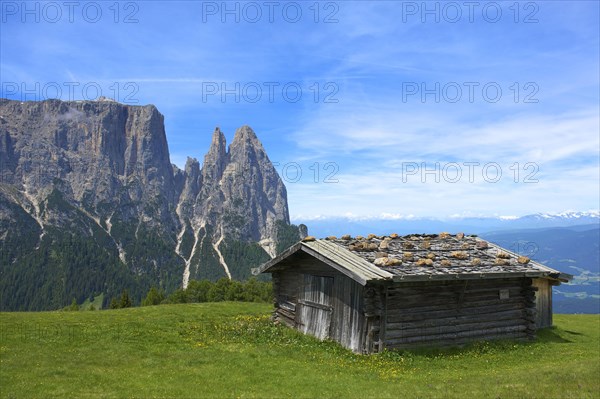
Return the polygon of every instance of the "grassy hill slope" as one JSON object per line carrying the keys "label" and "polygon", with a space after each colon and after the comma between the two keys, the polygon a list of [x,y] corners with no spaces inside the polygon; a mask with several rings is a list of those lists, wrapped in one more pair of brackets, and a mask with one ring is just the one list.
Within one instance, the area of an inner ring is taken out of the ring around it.
{"label": "grassy hill slope", "polygon": [[269,321],[270,305],[249,303],[199,304],[173,305],[89,312],[0,313],[0,394],[2,398],[95,397],[109,398],[124,397],[164,398],[227,397],[396,397],[401,393],[403,397],[526,397],[597,398],[600,392],[600,317],[596,315],[559,315],[555,317],[556,328],[541,332],[538,342],[520,344],[508,342],[478,344],[462,349],[413,353],[386,353],[370,356],[355,355],[331,342],[321,342]]}

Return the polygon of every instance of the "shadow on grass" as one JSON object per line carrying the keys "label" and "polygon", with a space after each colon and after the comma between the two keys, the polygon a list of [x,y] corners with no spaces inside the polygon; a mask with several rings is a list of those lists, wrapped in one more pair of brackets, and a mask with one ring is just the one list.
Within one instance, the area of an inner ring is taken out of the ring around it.
{"label": "shadow on grass", "polygon": [[555,327],[549,327],[537,331],[538,342],[559,343],[572,343],[573,341],[567,339],[561,336],[561,332],[563,333],[567,333],[575,335],[585,335],[578,332],[571,331],[561,330]]}
{"label": "shadow on grass", "polygon": [[569,330],[564,330],[566,333],[579,336],[584,336],[586,335],[582,333]]}
{"label": "shadow on grass", "polygon": [[501,353],[518,349],[531,344],[535,341],[497,340],[491,341],[478,341],[466,344],[456,346],[434,347],[422,347],[411,349],[406,349],[398,350],[394,349],[386,350],[388,356],[417,356],[429,358],[434,358],[454,356],[470,356],[474,354],[486,354]]}
{"label": "shadow on grass", "polygon": [[386,350],[388,357],[401,356],[407,356],[442,357],[454,355],[466,355],[475,353],[479,354],[496,353],[500,353],[515,350],[521,350],[521,348],[540,343],[560,343],[567,344],[575,342],[564,337],[564,334],[585,335],[577,332],[564,330],[554,327],[544,329],[537,331],[537,340],[527,340],[523,341],[517,340],[503,340],[481,341],[471,343],[458,346],[438,347],[425,347],[401,350]]}

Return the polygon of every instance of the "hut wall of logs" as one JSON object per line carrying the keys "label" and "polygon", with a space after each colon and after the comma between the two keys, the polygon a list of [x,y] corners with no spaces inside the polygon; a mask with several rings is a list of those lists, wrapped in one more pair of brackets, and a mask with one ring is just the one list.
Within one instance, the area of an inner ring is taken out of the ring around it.
{"label": "hut wall of logs", "polygon": [[535,322],[535,292],[530,278],[507,278],[499,279],[402,283],[395,283],[385,286],[382,313],[382,333],[380,337],[383,347],[388,348],[400,349],[424,346],[454,346],[477,340],[513,339],[524,340],[535,338],[536,327]]}

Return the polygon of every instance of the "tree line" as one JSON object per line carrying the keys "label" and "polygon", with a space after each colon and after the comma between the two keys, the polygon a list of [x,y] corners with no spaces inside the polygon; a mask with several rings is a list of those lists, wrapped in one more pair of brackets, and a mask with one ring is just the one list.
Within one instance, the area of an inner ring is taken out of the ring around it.
{"label": "tree line", "polygon": [[[216,302],[227,301],[256,302],[271,302],[273,298],[272,283],[260,281],[253,277],[248,280],[243,282],[222,278],[215,282],[207,280],[193,280],[189,282],[186,289],[180,288],[176,290],[169,295],[165,293],[164,289],[153,286],[148,291],[145,297],[141,302],[141,306],[150,306],[164,304],[191,303]],[[120,297],[113,297],[110,301],[109,309],[114,309],[125,308],[133,306],[128,290],[123,290]],[[72,305],[71,310],[77,310]]]}

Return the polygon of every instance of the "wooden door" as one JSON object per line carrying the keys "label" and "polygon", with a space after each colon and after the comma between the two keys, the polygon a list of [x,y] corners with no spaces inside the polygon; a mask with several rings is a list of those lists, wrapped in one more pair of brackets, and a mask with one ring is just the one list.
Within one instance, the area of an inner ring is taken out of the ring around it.
{"label": "wooden door", "polygon": [[363,287],[351,279],[346,277],[336,278],[333,290],[333,300],[332,305],[335,310],[332,323],[332,339],[340,342],[343,346],[351,349],[355,352],[363,352],[363,347],[366,327],[363,309],[363,302],[362,295]]}
{"label": "wooden door", "polygon": [[298,303],[299,307],[298,318],[299,329],[306,334],[312,335],[322,340],[330,337],[330,329],[333,309],[331,305],[332,297],[333,278],[320,276],[308,275],[304,275],[304,283],[300,291]]}

